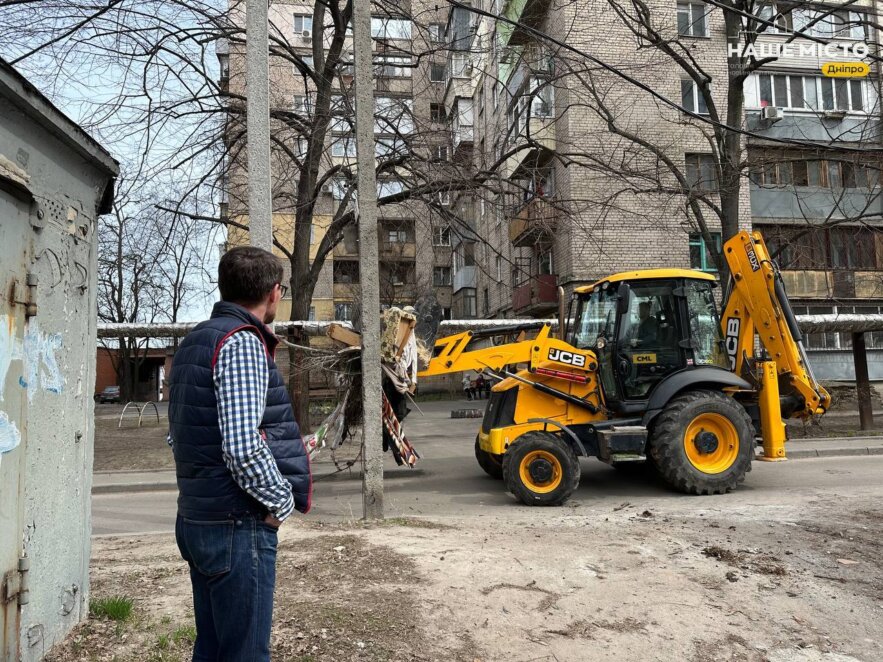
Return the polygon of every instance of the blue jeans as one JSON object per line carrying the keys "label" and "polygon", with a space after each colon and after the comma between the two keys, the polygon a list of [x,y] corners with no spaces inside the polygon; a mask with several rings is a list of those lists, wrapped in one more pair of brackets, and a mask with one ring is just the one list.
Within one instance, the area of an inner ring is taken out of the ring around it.
{"label": "blue jeans", "polygon": [[197,634],[193,655],[193,662],[265,662],[270,660],[269,644],[272,620],[277,542],[277,530],[254,515],[234,516],[226,520],[198,521],[186,519],[178,515],[176,523],[176,538],[181,555],[189,563]]}

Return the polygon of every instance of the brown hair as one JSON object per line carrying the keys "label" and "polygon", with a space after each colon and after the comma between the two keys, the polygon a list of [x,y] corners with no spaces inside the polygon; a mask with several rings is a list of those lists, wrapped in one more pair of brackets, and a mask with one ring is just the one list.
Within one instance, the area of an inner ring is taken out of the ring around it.
{"label": "brown hair", "polygon": [[218,271],[218,284],[222,300],[235,303],[256,304],[262,301],[270,292],[277,283],[281,283],[284,273],[282,266],[277,258],[271,253],[259,248],[248,246],[240,246],[227,251],[220,260]]}

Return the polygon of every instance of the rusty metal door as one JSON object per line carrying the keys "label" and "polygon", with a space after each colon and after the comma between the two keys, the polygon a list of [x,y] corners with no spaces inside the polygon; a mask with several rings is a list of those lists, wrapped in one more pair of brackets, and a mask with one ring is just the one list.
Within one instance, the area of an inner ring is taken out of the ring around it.
{"label": "rusty metal door", "polygon": [[32,258],[32,229],[30,223],[31,201],[18,199],[0,189],[0,660],[19,660],[20,602],[22,596],[24,563],[20,563],[23,549],[23,529],[25,448],[27,444],[27,394],[23,386],[25,382],[23,342],[28,310],[27,275]]}

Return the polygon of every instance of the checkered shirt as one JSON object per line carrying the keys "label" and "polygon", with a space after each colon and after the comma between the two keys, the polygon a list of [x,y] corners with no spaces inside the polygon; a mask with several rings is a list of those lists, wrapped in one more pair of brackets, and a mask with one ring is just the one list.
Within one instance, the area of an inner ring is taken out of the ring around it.
{"label": "checkered shirt", "polygon": [[277,519],[284,520],[292,513],[294,503],[290,485],[283,477],[259,429],[265,412],[269,373],[265,348],[261,340],[252,332],[245,330],[232,334],[224,343],[219,352],[214,371],[214,380],[224,459],[238,485],[267,508]]}

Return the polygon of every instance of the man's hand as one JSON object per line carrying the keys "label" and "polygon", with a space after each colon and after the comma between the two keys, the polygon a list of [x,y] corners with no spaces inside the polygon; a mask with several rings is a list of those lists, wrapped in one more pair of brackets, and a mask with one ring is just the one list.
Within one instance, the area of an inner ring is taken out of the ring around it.
{"label": "man's hand", "polygon": [[277,529],[282,525],[282,521],[278,519],[274,516],[272,514],[268,514],[263,521],[267,524]]}

